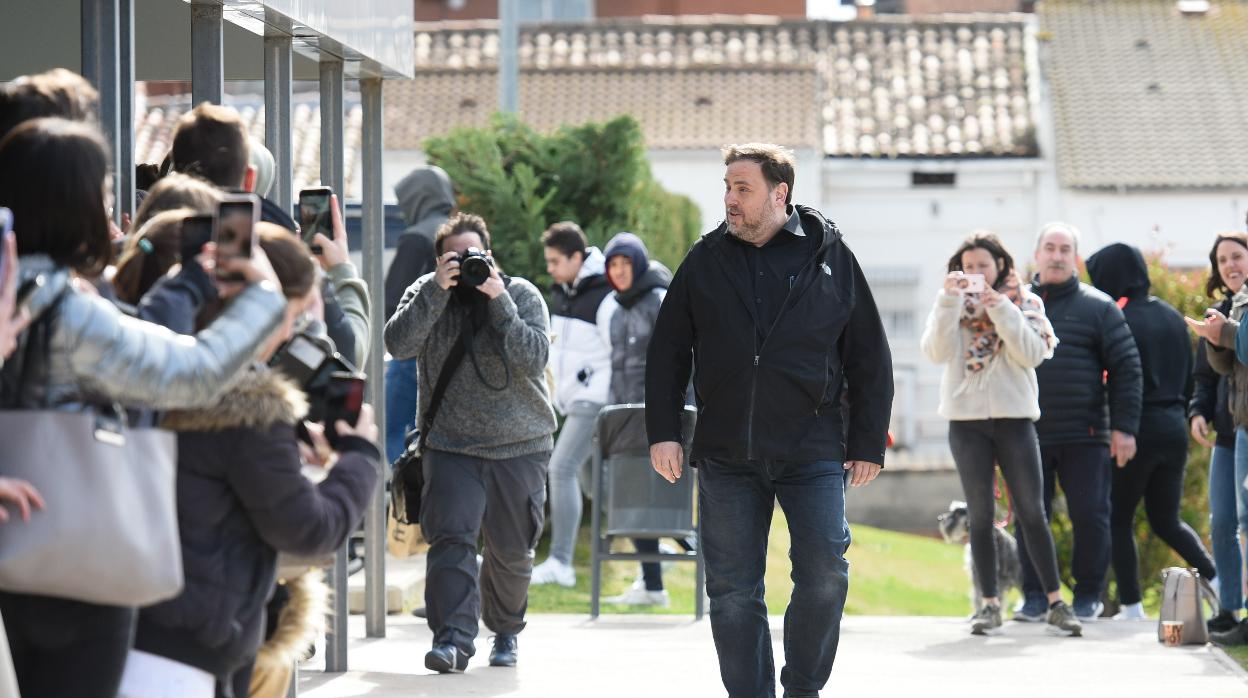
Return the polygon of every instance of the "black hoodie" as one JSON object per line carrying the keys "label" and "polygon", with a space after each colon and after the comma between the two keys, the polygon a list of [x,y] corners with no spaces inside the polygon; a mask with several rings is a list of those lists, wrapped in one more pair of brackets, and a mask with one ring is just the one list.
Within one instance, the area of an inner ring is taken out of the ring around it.
{"label": "black hoodie", "polygon": [[415,169],[395,185],[395,192],[408,227],[399,238],[393,259],[385,278],[385,316],[387,320],[393,316],[404,293],[417,279],[434,270],[436,263],[433,241],[437,230],[448,218],[455,206],[453,187],[445,171],[435,165]]}
{"label": "black hoodie", "polygon": [[725,223],[695,244],[677,271],[662,305],[648,352],[646,383],[646,417],[650,443],[681,440],[681,417],[689,376],[696,362],[694,381],[698,414],[691,459],[716,458],[739,460],[860,460],[883,464],[893,393],[891,354],[882,323],[863,273],[835,226],[813,208],[796,206],[804,232],[817,242],[816,250],[798,276],[769,332],[759,332],[746,259],[726,246],[731,245]]}
{"label": "black hoodie", "polygon": [[1149,295],[1150,285],[1147,264],[1138,248],[1115,242],[1105,247],[1087,259],[1087,268],[1093,285],[1117,301],[1133,334],[1140,358],[1143,380],[1141,436],[1160,419],[1176,419],[1185,423],[1185,409],[1192,395],[1194,362],[1188,330],[1181,314],[1165,301]]}

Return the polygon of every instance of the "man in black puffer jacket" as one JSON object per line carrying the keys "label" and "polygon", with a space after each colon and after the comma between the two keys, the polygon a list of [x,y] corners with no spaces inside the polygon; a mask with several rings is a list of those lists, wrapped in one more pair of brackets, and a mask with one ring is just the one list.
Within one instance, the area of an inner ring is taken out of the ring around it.
{"label": "man in black puffer jacket", "polygon": [[[1142,378],[1139,352],[1122,312],[1111,298],[1078,280],[1077,269],[1079,232],[1064,222],[1045,225],[1038,236],[1035,260],[1038,272],[1031,289],[1044,300],[1045,310],[1060,341],[1053,358],[1037,367],[1041,416],[1037,424],[1045,482],[1045,507],[1049,516],[1056,482],[1060,481],[1065,494],[1074,533],[1072,569],[1076,581],[1073,606],[1077,616],[1086,623],[1100,614],[1100,597],[1110,560],[1111,456],[1121,467],[1135,455],[1135,440],[1141,413]],[[1049,608],[1020,531],[1016,530],[1023,573],[1024,606],[1015,614],[1015,620],[1042,621]]]}

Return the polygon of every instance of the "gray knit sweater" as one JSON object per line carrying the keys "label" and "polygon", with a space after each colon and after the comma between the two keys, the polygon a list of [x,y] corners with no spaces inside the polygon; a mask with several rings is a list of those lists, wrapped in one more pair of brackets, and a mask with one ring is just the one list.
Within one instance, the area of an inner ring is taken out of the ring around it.
{"label": "gray knit sweater", "polygon": [[[488,321],[475,335],[472,354],[467,354],[452,378],[428,436],[427,445],[430,449],[496,460],[506,459],[551,450],[556,423],[544,375],[549,349],[549,320],[546,304],[537,289],[526,279],[511,277],[507,292],[487,302]],[[406,290],[393,317],[386,324],[384,336],[387,349],[395,359],[416,358],[419,368],[420,424],[426,412],[440,371],[460,333],[468,311],[452,302],[452,293],[439,287],[431,273],[424,275]]]}

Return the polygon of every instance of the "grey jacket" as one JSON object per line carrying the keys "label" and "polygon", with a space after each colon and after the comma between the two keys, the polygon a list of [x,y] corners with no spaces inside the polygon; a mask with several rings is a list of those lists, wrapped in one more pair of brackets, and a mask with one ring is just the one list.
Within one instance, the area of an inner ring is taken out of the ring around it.
{"label": "grey jacket", "polygon": [[286,303],[282,295],[266,285],[254,285],[237,296],[214,323],[194,337],[178,335],[161,326],[125,316],[107,300],[69,289],[70,273],[41,254],[21,258],[21,272],[24,279],[43,273],[46,282],[31,301],[32,324],[1,374],[5,408],[72,408],[87,402],[109,401],[130,407],[143,407],[161,410],[198,407],[210,403],[249,362],[257,348],[280,323]]}
{"label": "grey jacket", "polygon": [[1248,366],[1236,360],[1235,338],[1238,328],[1248,310],[1248,284],[1232,298],[1232,307],[1228,316],[1228,321],[1222,330],[1218,345],[1207,343],[1207,357],[1211,368],[1219,374],[1228,376],[1227,389],[1228,404],[1235,427],[1248,426]]}
{"label": "grey jacket", "polygon": [[[545,378],[550,343],[548,312],[542,296],[530,282],[512,276],[505,293],[485,304],[485,324],[475,335],[471,353],[466,355],[450,382],[427,439],[429,449],[495,460],[507,459],[551,450],[556,423]],[[459,337],[469,310],[435,282],[433,273],[422,276],[405,292],[394,315],[385,326],[385,346],[395,359],[416,358],[419,366],[419,425],[423,421],[442,366]]]}
{"label": "grey jacket", "polygon": [[645,402],[645,380],[647,352],[657,316],[671,278],[671,272],[658,262],[651,262],[650,267],[626,293],[614,292],[600,305],[596,325],[611,356],[609,404],[640,404]]}

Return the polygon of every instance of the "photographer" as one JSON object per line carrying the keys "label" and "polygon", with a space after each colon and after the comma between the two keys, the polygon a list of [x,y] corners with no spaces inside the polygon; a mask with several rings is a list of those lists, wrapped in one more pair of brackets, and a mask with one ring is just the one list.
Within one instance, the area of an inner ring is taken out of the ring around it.
{"label": "photographer", "polygon": [[[477,216],[460,212],[443,224],[435,236],[438,267],[408,288],[384,331],[387,350],[397,359],[416,358],[420,366],[419,412],[427,440],[423,458],[424,485],[420,523],[429,545],[425,598],[428,622],[434,634],[433,648],[425,657],[425,666],[441,673],[463,671],[475,650],[479,614],[495,635],[490,665],[515,666],[516,636],[523,628],[534,548],[542,532],[547,467],[556,423],[544,377],[549,350],[548,315],[542,296],[528,280],[503,275],[489,256],[490,238],[485,222]],[[432,425],[424,419],[444,370],[450,376]],[[483,565],[478,574],[477,548],[479,533],[485,538]]]}

